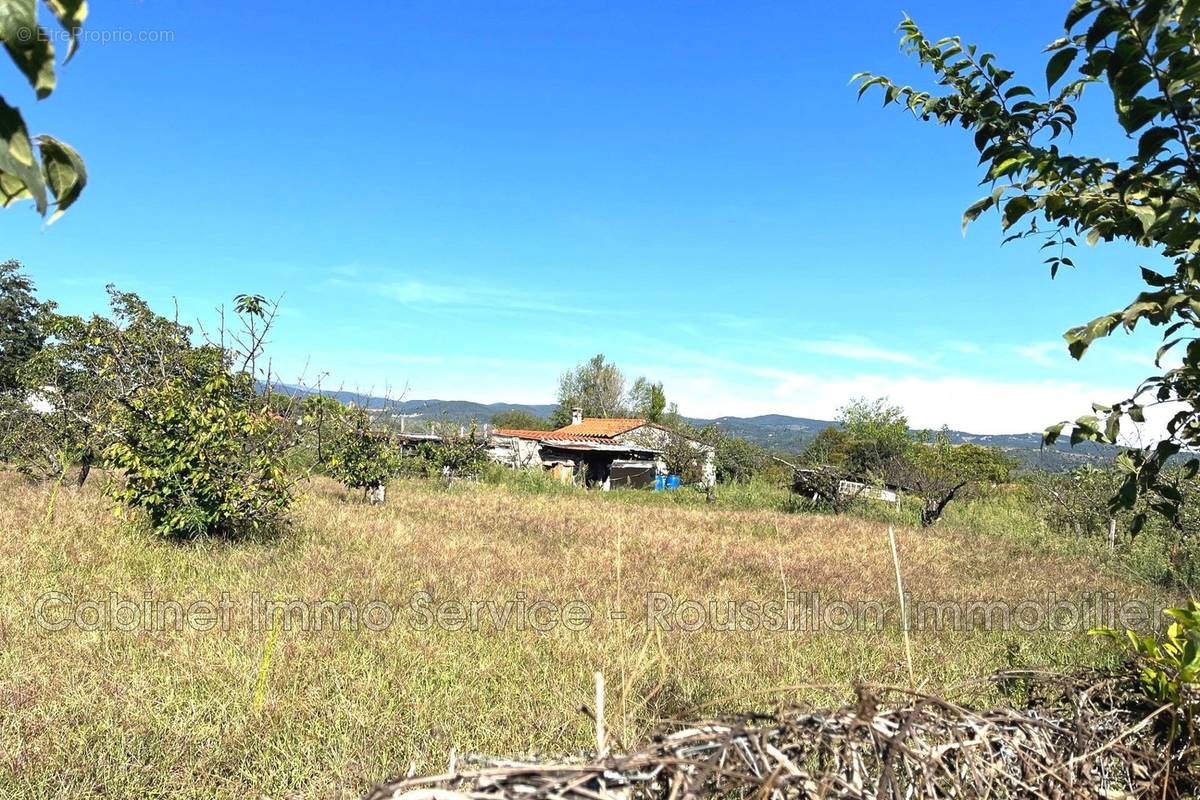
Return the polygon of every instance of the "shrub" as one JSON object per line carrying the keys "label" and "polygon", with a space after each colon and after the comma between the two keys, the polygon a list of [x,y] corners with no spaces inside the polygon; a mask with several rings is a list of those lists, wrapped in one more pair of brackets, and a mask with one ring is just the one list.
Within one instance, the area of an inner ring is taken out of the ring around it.
{"label": "shrub", "polygon": [[447,425],[441,432],[441,441],[421,444],[418,448],[419,454],[428,475],[441,475],[448,478],[480,475],[491,462],[487,453],[487,441],[478,436],[476,424],[473,420],[469,429],[462,433],[455,432]]}
{"label": "shrub", "polygon": [[1158,638],[1131,630],[1120,631],[1107,627],[1092,629],[1091,634],[1109,639],[1122,647],[1129,658],[1132,676],[1130,698],[1143,703],[1142,712],[1157,714],[1166,709],[1170,714],[1159,718],[1158,726],[1172,755],[1188,762],[1185,766],[1195,767],[1199,758],[1194,748],[1196,733],[1195,723],[1200,716],[1200,633],[1200,604],[1194,600],[1186,607],[1166,609],[1164,613],[1172,620],[1163,636]]}
{"label": "shrub", "polygon": [[228,537],[262,535],[279,525],[292,497],[280,459],[283,448],[280,428],[269,414],[253,408],[254,393],[250,378],[221,370],[198,385],[176,379],[138,390],[123,398],[118,437],[103,451],[106,464],[124,472],[124,480],[114,481],[108,489],[115,499],[146,514],[155,530],[165,536],[192,537],[206,535]]}
{"label": "shrub", "polygon": [[378,491],[397,473],[399,457],[387,434],[371,430],[369,416],[364,410],[355,409],[342,416],[340,429],[330,443],[325,465],[328,475],[352,489],[362,489],[366,496]]}

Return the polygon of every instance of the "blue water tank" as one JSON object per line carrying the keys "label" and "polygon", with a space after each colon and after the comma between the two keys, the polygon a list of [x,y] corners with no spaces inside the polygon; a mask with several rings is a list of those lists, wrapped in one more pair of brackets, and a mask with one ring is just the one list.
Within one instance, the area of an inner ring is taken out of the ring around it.
{"label": "blue water tank", "polygon": [[666,488],[669,490],[674,490],[679,488],[681,484],[680,476],[676,475],[668,475],[666,479]]}
{"label": "blue water tank", "polygon": [[666,482],[666,476],[659,474],[655,477],[654,491],[661,491],[665,488]]}

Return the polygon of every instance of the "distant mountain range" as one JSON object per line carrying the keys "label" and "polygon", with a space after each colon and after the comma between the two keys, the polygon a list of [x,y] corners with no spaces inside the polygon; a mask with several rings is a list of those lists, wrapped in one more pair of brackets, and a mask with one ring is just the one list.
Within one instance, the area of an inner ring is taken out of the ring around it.
{"label": "distant mountain range", "polygon": [[[395,421],[403,415],[406,429],[416,431],[424,430],[429,422],[445,422],[467,424],[473,419],[485,424],[495,414],[502,411],[519,410],[547,418],[557,406],[553,404],[483,403],[457,400],[391,400],[355,392],[337,391],[323,393],[344,402],[379,410],[385,409]],[[1116,448],[1087,444],[1072,448],[1063,440],[1053,448],[1043,448],[1040,432],[993,435],[977,434],[961,431],[949,431],[950,441],[996,447],[1005,450],[1024,466],[1059,471],[1085,464],[1111,463]],[[778,414],[769,414],[751,417],[684,418],[696,426],[714,425],[727,434],[738,437],[780,453],[798,454],[822,429],[836,426],[837,422]]]}

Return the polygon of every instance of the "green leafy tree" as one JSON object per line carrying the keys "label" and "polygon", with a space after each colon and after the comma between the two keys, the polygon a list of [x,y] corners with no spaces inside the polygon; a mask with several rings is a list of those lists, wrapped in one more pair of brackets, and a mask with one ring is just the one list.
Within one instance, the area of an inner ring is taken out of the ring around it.
{"label": "green leafy tree", "polygon": [[914,437],[914,442],[887,470],[887,481],[917,496],[923,501],[920,522],[923,527],[931,526],[941,518],[950,503],[964,494],[984,486],[1008,483],[1017,463],[998,449],[969,443],[953,444],[944,430],[936,435],[925,434]]}
{"label": "green leafy tree", "polygon": [[837,467],[841,467],[846,464],[850,442],[850,435],[840,428],[831,426],[821,430],[806,446],[801,458],[804,463],[812,465],[825,465]]}
{"label": "green leafy tree", "polygon": [[495,413],[490,420],[491,425],[495,428],[522,430],[548,430],[552,429],[550,421],[531,412],[519,409],[512,409]]}
{"label": "green leafy tree", "polygon": [[889,465],[903,458],[911,443],[906,415],[901,407],[890,404],[886,398],[871,400],[860,398],[851,401],[838,411],[837,420],[847,435],[845,466],[853,475],[875,479],[880,478]]}
{"label": "green leafy tree", "polygon": [[[86,169],[80,156],[73,148],[49,135],[30,136],[21,112],[5,98],[0,97],[0,203],[6,207],[20,200],[32,199],[39,214],[45,216],[53,205],[52,222],[77,200],[87,182]],[[55,37],[39,24],[37,0],[0,0],[0,37],[8,54],[40,100],[50,96],[57,84]],[[45,5],[69,36],[64,64],[74,55],[79,43],[78,34],[87,16],[87,0],[45,0]]]}
{"label": "green leafy tree", "polygon": [[21,263],[11,260],[0,264],[0,393],[10,393],[19,389],[18,369],[40,349],[45,338],[37,320],[40,305],[36,298],[33,281],[23,273]]}
{"label": "green leafy tree", "polygon": [[570,424],[572,409],[577,407],[582,409],[585,416],[607,418],[624,416],[627,412],[625,401],[625,377],[616,365],[606,360],[604,354],[598,354],[589,360],[564,373],[560,378],[556,408],[549,419],[554,429]]}
{"label": "green leafy tree", "polygon": [[435,426],[441,441],[422,443],[418,449],[419,458],[423,461],[425,474],[429,476],[440,475],[449,483],[457,478],[478,476],[490,463],[487,440],[480,436],[474,419],[468,429],[461,431],[451,425],[446,424]]}
{"label": "green leafy tree", "polygon": [[318,394],[305,395],[300,404],[300,418],[303,443],[310,453],[308,461],[315,466],[326,463],[329,445],[348,410],[344,405],[334,398]]}
{"label": "green leafy tree", "polygon": [[72,464],[79,463],[81,484],[94,460],[116,474],[107,488],[118,501],[145,513],[152,526],[164,536],[256,535],[279,524],[292,496],[284,456],[295,443],[296,425],[277,409],[277,399],[259,394],[251,372],[233,368],[240,352],[211,344],[193,345],[191,328],[154,313],[141,297],[109,288],[111,316],[78,317],[59,315],[47,304],[39,309],[38,324],[47,337],[45,343],[18,371],[20,383],[35,402],[22,402],[0,418],[1,449],[17,454],[17,466],[29,474],[61,479]]}
{"label": "green leafy tree", "polygon": [[153,528],[163,536],[189,538],[206,535],[225,537],[260,536],[279,527],[292,498],[289,480],[281,459],[284,432],[254,394],[253,385],[246,375],[220,370],[198,385],[194,380],[174,378],[136,389],[121,400],[120,436],[103,450],[106,465],[122,472],[122,479],[111,484],[110,493],[119,501],[146,514]]}
{"label": "green leafy tree", "polygon": [[374,502],[383,502],[386,482],[396,475],[399,467],[399,454],[386,433],[372,429],[370,418],[364,409],[347,409],[338,419],[337,432],[330,444],[325,463],[329,475],[349,488],[363,490],[364,497]]}
{"label": "green leafy tree", "polygon": [[701,487],[706,489],[710,488],[706,466],[708,462],[707,447],[715,447],[716,433],[710,429],[697,430],[688,425],[673,429],[671,435],[664,438],[660,444],[661,456],[671,474],[678,475],[683,484]]}
{"label": "green leafy tree", "polygon": [[665,421],[668,407],[667,400],[662,382],[652,382],[644,377],[639,377],[634,383],[629,392],[627,404],[631,413],[635,416],[653,423],[661,423]]}
{"label": "green leafy tree", "polygon": [[765,449],[740,437],[727,435],[713,428],[714,434],[710,441],[715,447],[715,463],[717,480],[722,483],[746,483],[764,470],[770,462],[770,457]]}
{"label": "green leafy tree", "polygon": [[23,472],[41,478],[60,478],[73,464],[80,463],[79,482],[86,480],[91,466],[109,444],[121,437],[121,403],[138,389],[176,380],[198,386],[223,368],[222,350],[215,347],[193,348],[190,328],[155,314],[140,297],[109,287],[110,316],[95,315],[89,318],[59,315],[50,302],[39,307],[35,324],[46,340],[18,369],[17,403],[0,421],[0,437],[5,442],[2,448]]}
{"label": "green leafy tree", "polygon": [[1108,506],[1120,483],[1120,475],[1114,469],[1103,469],[1090,465],[1083,465],[1063,474],[1037,470],[1024,478],[1033,500],[1047,523],[1053,530],[1074,535],[1079,538],[1104,532],[1116,517]]}
{"label": "green leafy tree", "polygon": [[[1040,237],[1052,278],[1061,267],[1075,267],[1069,252],[1077,243],[1121,240],[1145,248],[1149,259],[1170,261],[1169,271],[1140,267],[1145,289],[1123,308],[1065,332],[1070,355],[1080,359],[1095,340],[1144,324],[1164,328],[1158,363],[1169,350],[1181,354],[1182,364],[1147,378],[1128,398],[1093,410],[1070,425],[1070,441],[1118,442],[1123,422],[1143,422],[1146,405],[1173,404],[1175,412],[1167,424],[1168,437],[1145,450],[1124,452],[1118,461],[1125,477],[1112,507],[1132,509],[1139,498],[1179,527],[1182,499],[1161,473],[1171,457],[1200,445],[1200,211],[1200,68],[1200,18],[1194,3],[1156,0],[1076,0],[1065,17],[1065,35],[1048,45],[1044,95],[1019,81],[990,54],[953,37],[932,41],[908,17],[900,24],[902,48],[931,70],[940,89],[936,93],[897,84],[884,76],[857,74],[861,93],[877,87],[886,105],[895,102],[921,119],[971,130],[991,192],[965,210],[964,226],[994,208],[1010,238]],[[1122,160],[1069,151],[1077,119],[1076,101],[1095,83],[1111,93],[1114,118],[1135,145]],[[1047,429],[1046,440],[1052,443],[1069,425],[1063,422]],[[1200,470],[1200,460],[1187,458],[1189,472]],[[1140,512],[1132,522],[1135,532],[1146,520]]]}

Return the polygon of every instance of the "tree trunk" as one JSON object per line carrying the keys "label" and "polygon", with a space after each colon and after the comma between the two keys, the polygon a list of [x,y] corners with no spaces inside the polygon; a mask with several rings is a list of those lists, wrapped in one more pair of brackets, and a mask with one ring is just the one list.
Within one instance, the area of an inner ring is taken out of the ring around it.
{"label": "tree trunk", "polygon": [[937,497],[927,499],[921,519],[921,527],[930,527],[939,520],[943,514],[945,509],[963,487],[967,485],[967,482],[961,482],[939,498]]}
{"label": "tree trunk", "polygon": [[1109,519],[1108,534],[1108,541],[1110,552],[1115,550],[1116,532],[1116,525],[1117,525],[1115,517]]}
{"label": "tree trunk", "polygon": [[80,470],[76,482],[77,488],[83,487],[90,473],[94,460],[94,453],[89,449],[84,451],[81,460]]}

